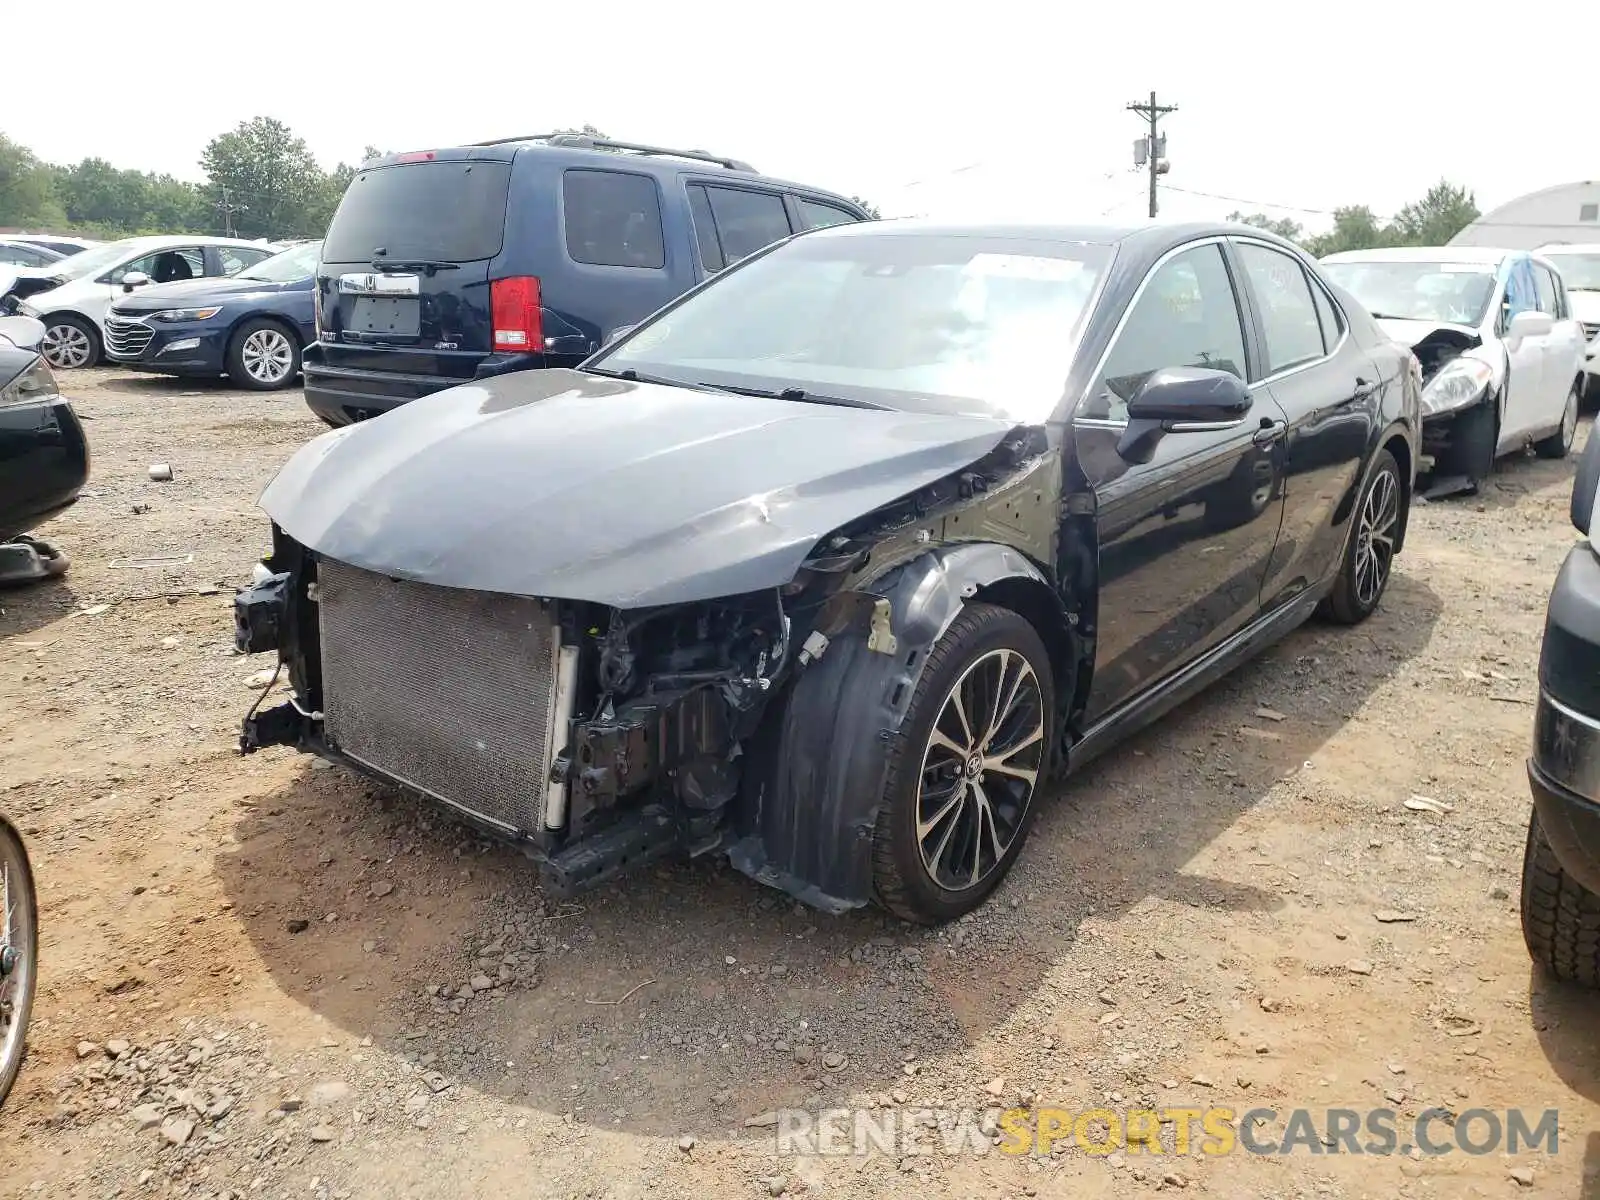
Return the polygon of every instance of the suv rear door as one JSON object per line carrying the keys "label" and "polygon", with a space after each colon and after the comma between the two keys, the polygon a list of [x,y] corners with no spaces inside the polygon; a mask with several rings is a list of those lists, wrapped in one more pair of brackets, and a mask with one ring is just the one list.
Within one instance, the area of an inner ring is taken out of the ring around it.
{"label": "suv rear door", "polygon": [[515,148],[457,148],[407,156],[363,170],[352,179],[331,222],[323,244],[316,285],[323,353],[329,366],[467,379],[493,348],[489,282],[491,261],[501,253]]}

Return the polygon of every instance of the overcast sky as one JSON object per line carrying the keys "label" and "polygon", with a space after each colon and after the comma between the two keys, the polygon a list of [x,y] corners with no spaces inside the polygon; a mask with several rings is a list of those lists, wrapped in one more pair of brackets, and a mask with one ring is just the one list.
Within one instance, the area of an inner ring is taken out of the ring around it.
{"label": "overcast sky", "polygon": [[368,142],[390,150],[416,149],[591,123],[621,139],[709,149],[751,161],[762,171],[872,199],[886,214],[1005,219],[1140,218],[1146,183],[1130,166],[1141,123],[1124,105],[1156,92],[1180,110],[1164,121],[1172,170],[1163,179],[1163,217],[1219,217],[1236,208],[1292,217],[1315,229],[1335,205],[1366,202],[1385,218],[1443,176],[1473,188],[1482,209],[1549,184],[1600,176],[1599,101],[1586,35],[1598,28],[1579,0],[1550,0],[1532,7],[1351,0],[1338,4],[1064,5],[1032,0],[773,6],[717,0],[426,4],[276,0],[264,9],[173,3],[160,7],[90,1],[68,52],[6,53],[8,82],[0,129],[52,162],[99,155],[117,164],[198,178],[197,156],[209,138],[256,114],[278,117],[304,138],[325,167],[357,159]]}

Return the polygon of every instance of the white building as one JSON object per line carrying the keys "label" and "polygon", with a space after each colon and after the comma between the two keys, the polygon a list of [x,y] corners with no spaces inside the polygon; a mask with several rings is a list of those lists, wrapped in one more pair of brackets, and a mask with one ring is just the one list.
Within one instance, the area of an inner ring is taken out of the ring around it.
{"label": "white building", "polygon": [[1558,185],[1528,194],[1485,213],[1450,240],[1451,245],[1488,246],[1512,249],[1533,249],[1552,242],[1576,243],[1600,242],[1600,181],[1584,181]]}

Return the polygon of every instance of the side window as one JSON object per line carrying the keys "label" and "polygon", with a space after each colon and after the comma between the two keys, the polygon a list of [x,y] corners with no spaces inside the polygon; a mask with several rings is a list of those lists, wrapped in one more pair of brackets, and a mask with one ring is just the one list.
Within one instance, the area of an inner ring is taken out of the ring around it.
{"label": "side window", "polygon": [[1537,305],[1540,311],[1548,314],[1555,318],[1558,314],[1558,297],[1556,284],[1549,271],[1539,264],[1533,264]]}
{"label": "side window", "polygon": [[715,224],[705,186],[700,185],[689,185],[688,192],[692,222],[694,227],[702,263],[707,272],[721,271],[725,264],[725,260],[719,243]]}
{"label": "side window", "polygon": [[202,278],[206,275],[203,249],[197,247],[182,247],[154,252],[113,270],[107,278],[110,283],[119,284],[128,273],[141,272],[149,276],[152,282],[163,283]]}
{"label": "side window", "polygon": [[1343,335],[1345,327],[1342,316],[1324,289],[1313,282],[1311,290],[1321,327],[1325,352],[1331,353]]}
{"label": "side window", "polygon": [[267,251],[240,247],[223,246],[218,248],[218,255],[223,275],[232,275],[271,256]]}
{"label": "side window", "polygon": [[1237,300],[1220,245],[1210,244],[1189,249],[1163,263],[1147,281],[1108,355],[1101,378],[1092,385],[1079,417],[1126,421],[1126,404],[1152,373],[1166,367],[1195,366],[1227,371],[1243,379],[1246,374],[1244,339]]}
{"label": "side window", "polygon": [[776,194],[708,185],[706,189],[722,251],[727,264],[731,264],[778,240],[789,236],[792,232],[782,198]]}
{"label": "side window", "polygon": [[664,237],[658,190],[654,177],[606,170],[569,169],[563,175],[563,207],[567,252],[574,261],[594,265],[659,269],[665,266]]}
{"label": "side window", "polygon": [[1264,377],[1319,358],[1326,352],[1317,308],[1301,263],[1282,252],[1251,242],[1240,242],[1237,248],[1254,296],[1259,305],[1265,342],[1266,360],[1261,372]]}
{"label": "side window", "polygon": [[858,223],[860,218],[836,206],[802,197],[796,198],[802,228],[808,230],[846,223]]}

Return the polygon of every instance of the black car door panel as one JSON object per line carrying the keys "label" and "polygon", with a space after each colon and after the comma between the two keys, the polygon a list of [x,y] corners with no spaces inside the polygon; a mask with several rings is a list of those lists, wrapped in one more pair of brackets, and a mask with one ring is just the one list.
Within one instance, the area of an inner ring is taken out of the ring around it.
{"label": "black car door panel", "polygon": [[1348,335],[1347,325],[1333,300],[1305,264],[1281,249],[1242,239],[1235,244],[1241,277],[1261,326],[1264,360],[1258,370],[1261,380],[1252,389],[1270,394],[1287,416],[1283,523],[1264,586],[1264,606],[1271,608],[1324,581],[1338,568],[1347,526],[1343,503],[1354,485],[1374,427],[1383,384],[1373,361]]}
{"label": "black car door panel", "polygon": [[1126,402],[1150,374],[1166,366],[1205,366],[1245,376],[1249,365],[1239,299],[1219,242],[1190,245],[1160,262],[1141,286],[1074,420],[1070,445],[1080,470],[1094,490],[1099,551],[1099,595],[1095,673],[1086,716],[1090,723],[1203,654],[1249,623],[1260,611],[1262,588],[1280,524],[1285,415],[1268,392],[1257,394],[1246,418],[1232,424],[1166,433],[1146,463],[1129,463],[1116,449],[1126,424]]}

